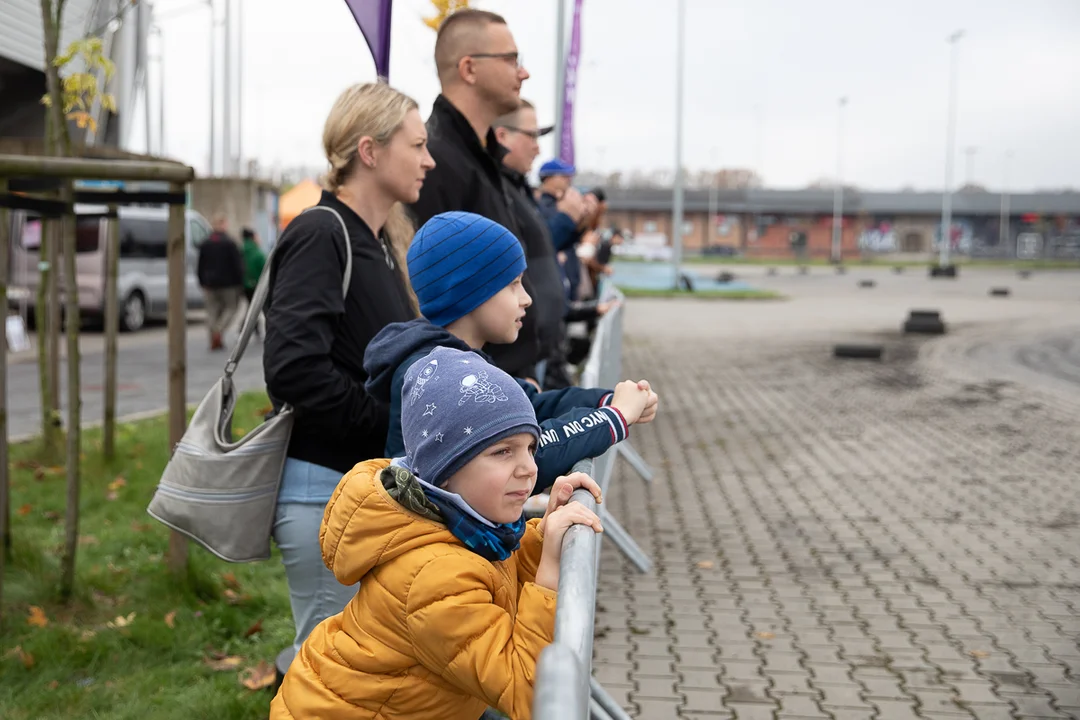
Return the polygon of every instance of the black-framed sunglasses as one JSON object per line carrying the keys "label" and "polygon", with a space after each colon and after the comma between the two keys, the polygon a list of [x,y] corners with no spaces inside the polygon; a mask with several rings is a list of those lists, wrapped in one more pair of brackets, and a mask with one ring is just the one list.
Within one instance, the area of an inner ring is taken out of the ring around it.
{"label": "black-framed sunglasses", "polygon": [[522,58],[518,52],[510,52],[506,53],[472,53],[467,56],[474,58],[485,58],[500,59],[510,61],[519,69],[523,67],[522,62]]}
{"label": "black-framed sunglasses", "polygon": [[521,134],[529,137],[534,140],[537,140],[541,135],[546,134],[540,130],[527,130],[512,126],[506,125],[502,125],[501,127],[508,131]]}

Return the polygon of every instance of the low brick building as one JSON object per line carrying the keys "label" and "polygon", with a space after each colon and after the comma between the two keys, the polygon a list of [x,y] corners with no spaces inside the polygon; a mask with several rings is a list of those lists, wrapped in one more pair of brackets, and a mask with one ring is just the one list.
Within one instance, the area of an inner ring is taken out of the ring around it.
{"label": "low brick building", "polygon": [[[709,190],[687,190],[685,196],[683,248],[687,253],[730,251],[753,257],[791,257],[793,237],[804,236],[806,257],[829,257],[832,245],[833,192],[829,190],[717,190],[712,205],[715,209],[715,224],[710,233]],[[966,192],[953,195],[953,219],[950,237],[953,252],[983,258],[1080,258],[1080,192],[1009,194],[1008,198],[1008,223],[1003,233],[1001,226],[1002,195],[985,192]],[[846,190],[843,198],[842,253],[846,257],[870,254],[925,255],[940,247],[941,193],[901,192],[865,192]],[[610,223],[638,235],[659,234],[672,239],[672,191],[667,189],[612,189],[608,190]]]}

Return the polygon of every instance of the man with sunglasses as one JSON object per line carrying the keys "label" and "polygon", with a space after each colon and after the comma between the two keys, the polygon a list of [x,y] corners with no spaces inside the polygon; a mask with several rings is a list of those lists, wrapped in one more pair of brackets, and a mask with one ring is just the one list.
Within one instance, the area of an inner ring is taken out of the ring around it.
{"label": "man with sunglasses", "polygon": [[539,356],[543,365],[538,372],[538,380],[546,387],[544,376],[546,370],[560,364],[562,355],[560,351],[564,332],[565,292],[548,225],[541,213],[533,192],[526,177],[540,151],[538,138],[551,132],[553,127],[539,128],[535,106],[523,99],[518,109],[497,119],[494,124],[497,140],[509,151],[503,158],[503,174],[510,187],[521,240],[525,248],[528,264],[526,275],[531,284],[533,303],[527,312],[535,314],[539,343]]}
{"label": "man with sunglasses", "polygon": [[[530,76],[521,63],[516,44],[504,18],[488,11],[465,9],[449,15],[440,26],[435,43],[435,60],[442,92],[435,101],[427,123],[429,151],[437,165],[427,173],[418,201],[409,208],[417,227],[441,212],[466,211],[483,216],[504,226],[521,238],[511,193],[502,176],[502,160],[507,151],[498,141],[492,125],[497,118],[518,108],[520,104],[520,87]],[[534,313],[527,312],[518,341],[511,346],[485,346],[495,365],[515,377],[534,378],[536,362],[539,358],[539,343]],[[525,289],[532,297],[535,291],[526,277]]]}

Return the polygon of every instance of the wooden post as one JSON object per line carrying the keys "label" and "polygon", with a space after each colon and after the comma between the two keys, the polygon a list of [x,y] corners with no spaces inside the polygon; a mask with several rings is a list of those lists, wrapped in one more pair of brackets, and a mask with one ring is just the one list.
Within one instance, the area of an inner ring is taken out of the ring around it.
{"label": "wooden post", "polygon": [[104,367],[103,455],[106,460],[112,460],[115,455],[115,434],[117,391],[117,339],[119,326],[118,270],[120,233],[119,228],[118,206],[113,204],[109,206],[109,230],[107,234],[105,258],[106,268],[104,315],[105,350]]}
{"label": "wooden post", "polygon": [[[62,560],[60,594],[63,600],[69,600],[73,596],[80,513],[81,453],[81,377],[79,341],[81,325],[78,298],[76,219],[73,210],[61,219],[61,229],[66,323],[67,413],[66,474],[67,496],[65,519],[65,552]],[[65,202],[70,203],[73,197],[72,180],[65,180],[62,197]]]}
{"label": "wooden post", "polygon": [[[0,356],[0,624],[3,624],[3,582],[9,545],[10,517],[10,498],[9,494],[10,478],[7,414],[7,339],[6,331],[7,307],[7,286],[11,246],[10,239],[9,214],[5,207],[0,207],[0,298],[3,302],[5,329],[3,352]],[[0,196],[6,194],[8,182],[5,177],[0,176]]]}
{"label": "wooden post", "polygon": [[[167,250],[168,264],[168,307],[167,311],[169,388],[168,396],[169,408],[169,438],[171,455],[186,430],[186,271],[185,204],[169,205]],[[188,544],[186,537],[175,531],[171,531],[168,560],[171,571],[178,576],[187,572]],[[175,182],[170,184],[170,193],[183,194],[187,185]]]}
{"label": "wooden post", "polygon": [[[50,268],[47,290],[47,334],[45,340],[48,344],[48,371],[51,390],[51,408],[41,410],[49,414],[54,436],[59,434],[60,420],[59,410],[60,406],[60,383],[59,376],[60,352],[59,339],[62,326],[62,314],[59,290],[61,266],[61,246],[64,235],[63,228],[64,218],[59,218],[49,223],[50,240],[47,260]],[[39,342],[43,341],[39,334]],[[59,442],[55,448],[59,450]]]}

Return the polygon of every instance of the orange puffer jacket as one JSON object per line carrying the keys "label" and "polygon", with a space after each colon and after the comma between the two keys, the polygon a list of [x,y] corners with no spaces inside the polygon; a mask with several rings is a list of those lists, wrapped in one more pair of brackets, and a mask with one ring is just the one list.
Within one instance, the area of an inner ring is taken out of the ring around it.
{"label": "orange puffer jacket", "polygon": [[320,536],[324,561],[342,584],[360,583],[359,591],[343,612],[322,622],[303,644],[271,706],[270,720],[300,719],[477,720],[489,705],[517,720],[530,718],[536,664],[541,650],[553,641],[556,594],[533,583],[543,541],[535,520],[529,523],[519,549],[508,561],[492,563],[467,549],[443,526],[407,511],[390,496],[378,477],[390,461],[374,460],[357,465],[340,483],[326,509]]}

